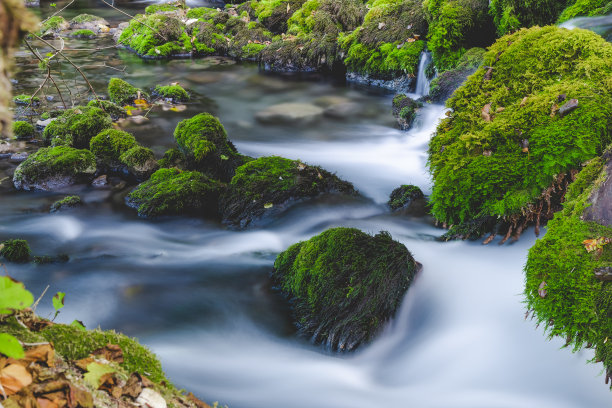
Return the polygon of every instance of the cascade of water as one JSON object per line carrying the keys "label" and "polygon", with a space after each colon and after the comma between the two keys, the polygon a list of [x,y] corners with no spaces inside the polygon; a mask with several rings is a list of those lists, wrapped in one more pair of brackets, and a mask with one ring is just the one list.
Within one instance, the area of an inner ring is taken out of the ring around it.
{"label": "cascade of water", "polygon": [[425,96],[429,94],[429,89],[431,80],[427,76],[425,71],[431,61],[431,55],[428,51],[424,51],[421,55],[418,70],[415,95],[421,96]]}
{"label": "cascade of water", "polygon": [[604,16],[588,17],[579,17],[572,19],[560,24],[560,27],[567,28],[567,29],[580,28],[591,30],[599,34],[608,41],[612,41],[612,14]]}

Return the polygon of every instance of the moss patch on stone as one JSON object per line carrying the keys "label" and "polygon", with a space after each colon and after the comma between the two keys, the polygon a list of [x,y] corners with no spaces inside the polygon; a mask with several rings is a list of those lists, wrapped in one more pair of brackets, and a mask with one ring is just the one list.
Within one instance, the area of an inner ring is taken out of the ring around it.
{"label": "moss patch on stone", "polygon": [[90,140],[103,130],[110,128],[113,124],[110,116],[100,108],[91,106],[79,106],[74,108],[67,110],[56,119],[46,126],[43,132],[43,138],[45,142],[54,146],[68,146],[81,149],[85,148],[89,148]]}
{"label": "moss patch on stone", "polygon": [[82,199],[77,195],[71,195],[73,196],[68,196],[60,200],[56,201],[51,205],[50,212],[56,212],[71,208],[79,207],[83,205]]}
{"label": "moss patch on stone", "polygon": [[1,243],[0,248],[0,256],[4,257],[5,260],[9,262],[20,263],[24,263],[29,261],[31,254],[30,248],[27,241],[22,239],[10,239],[12,240],[7,240]]}
{"label": "moss patch on stone", "polygon": [[417,270],[416,262],[405,246],[395,241],[385,231],[373,236],[353,228],[332,228],[306,241],[294,244],[276,258],[272,275],[273,281],[291,302],[296,323],[301,333],[333,350],[340,351],[350,351],[373,340],[387,321],[393,317],[414,277]]}
{"label": "moss patch on stone", "polygon": [[89,29],[79,29],[73,31],[69,34],[71,37],[80,38],[87,38],[91,39],[96,37],[96,33]]}
{"label": "moss patch on stone", "polygon": [[13,134],[16,139],[21,140],[27,140],[32,139],[35,135],[35,130],[34,126],[30,123],[25,121],[15,121],[12,128]]}
{"label": "moss patch on stone", "polygon": [[153,95],[176,102],[185,102],[190,99],[189,95],[185,89],[179,85],[175,85],[163,86],[159,85],[154,88]]}
{"label": "moss patch on stone", "polygon": [[37,96],[31,97],[31,95],[21,94],[13,97],[13,102],[18,105],[36,105],[40,104],[40,98]]}
{"label": "moss patch on stone", "polygon": [[453,68],[442,72],[430,82],[430,91],[428,97],[429,100],[435,103],[441,103],[447,100],[452,95],[454,91],[466,81],[469,75],[473,74],[483,61],[485,52],[483,48],[474,47],[465,52],[459,59],[456,66]]}
{"label": "moss patch on stone", "polygon": [[405,130],[409,130],[416,118],[418,109],[420,109],[423,105],[422,103],[416,101],[404,94],[398,94],[393,98],[392,105],[392,112],[398,122],[400,129]]}
{"label": "moss patch on stone", "polygon": [[585,30],[569,30],[551,27],[524,29],[498,40],[485,55],[483,64],[446,103],[454,111],[442,121],[429,145],[429,166],[433,175],[434,185],[431,197],[433,215],[442,223],[459,225],[487,217],[514,222],[539,219],[542,202],[550,204],[549,188],[560,183],[559,179],[585,161],[599,155],[611,139],[612,115],[612,46],[596,34]]}
{"label": "moss patch on stone", "polygon": [[163,157],[158,162],[160,168],[171,168],[175,167],[181,169],[183,169],[186,164],[187,159],[183,153],[177,148],[172,148],[165,152]]}
{"label": "moss patch on stone", "polygon": [[143,98],[147,98],[147,94],[140,89],[133,86],[127,82],[119,78],[111,78],[108,85],[108,92],[110,100],[119,106],[123,106],[132,104],[136,99]]}
{"label": "moss patch on stone", "polygon": [[142,15],[138,14],[130,22],[128,27],[123,30],[118,42],[128,47],[141,56],[155,59],[168,58],[181,55],[191,55],[193,47],[190,35],[186,31],[186,26],[177,16],[166,14],[156,14]]}
{"label": "moss patch on stone", "polygon": [[114,129],[108,129],[91,138],[90,146],[90,150],[95,156],[98,163],[104,168],[111,169],[117,166],[121,163],[120,157],[125,152],[137,145],[135,138],[127,132]]}
{"label": "moss patch on stone", "polygon": [[122,153],[120,157],[120,161],[127,169],[128,173],[132,175],[136,180],[141,181],[147,180],[159,167],[158,163],[151,149],[137,145]]}
{"label": "moss patch on stone", "polygon": [[52,32],[56,33],[63,30],[67,29],[69,27],[69,23],[61,16],[53,16],[46,20],[41,26],[40,33]]}
{"label": "moss patch on stone", "polygon": [[99,108],[103,110],[110,115],[113,120],[118,120],[119,118],[123,118],[127,117],[127,111],[122,107],[110,101],[106,100],[95,100],[95,99],[88,102],[87,106],[94,106]]}
{"label": "moss patch on stone", "polygon": [[403,185],[393,190],[387,203],[393,212],[401,209],[408,210],[416,206],[422,207],[425,196],[419,187],[412,185]]}
{"label": "moss patch on stone", "polygon": [[220,185],[217,181],[210,179],[201,173],[194,171],[181,171],[177,169],[160,169],[153,174],[149,180],[141,184],[125,198],[128,206],[138,209],[139,216],[150,217],[168,215],[190,215],[204,217],[213,217],[217,215],[217,210]]}

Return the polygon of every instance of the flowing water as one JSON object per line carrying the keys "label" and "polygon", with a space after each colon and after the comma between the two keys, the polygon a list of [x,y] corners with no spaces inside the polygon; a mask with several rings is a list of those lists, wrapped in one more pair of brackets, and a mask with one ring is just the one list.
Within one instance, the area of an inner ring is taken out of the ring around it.
{"label": "flowing water", "polygon": [[427,77],[426,70],[432,60],[431,52],[425,51],[421,55],[418,70],[416,86],[416,90],[415,93],[419,96],[425,96],[429,94],[429,91],[431,79]]}
{"label": "flowing water", "polygon": [[[269,224],[247,231],[229,231],[215,222],[179,218],[144,220],[123,205],[124,191],[74,187],[87,203],[83,209],[49,215],[48,205],[65,194],[14,192],[5,180],[0,186],[0,240],[12,237],[28,238],[35,254],[70,254],[70,263],[50,265],[9,265],[9,272],[37,295],[49,284],[51,292],[66,291],[66,306],[58,318],[62,323],[80,319],[89,327],[113,328],[139,338],[160,356],[171,381],[208,401],[218,400],[234,408],[279,407],[500,407],[574,408],[610,406],[610,393],[603,381],[601,366],[584,363],[593,356],[590,350],[572,354],[558,338],[549,342],[532,321],[524,320],[522,267],[535,238],[529,229],[516,244],[482,246],[477,242],[440,243],[433,239],[442,233],[428,218],[411,218],[389,213],[384,203],[392,189],[402,184],[415,184],[430,193],[431,181],[426,168],[426,146],[445,108],[427,104],[419,113],[415,127],[406,133],[396,130],[390,113],[392,94],[374,89],[353,87],[316,77],[300,78],[262,75],[253,64],[236,64],[222,58],[166,62],[144,62],[126,51],[109,50],[102,54],[108,66],[126,67],[125,79],[144,88],[177,80],[193,92],[194,100],[185,112],[151,112],[149,122],[129,128],[141,143],[152,147],[158,155],[173,144],[172,132],[177,122],[204,110],[217,114],[240,151],[253,156],[276,154],[322,166],[355,184],[365,198],[322,199],[296,206]],[[276,255],[290,245],[334,226],[351,226],[373,233],[386,230],[407,246],[424,268],[405,297],[401,310],[375,342],[355,354],[335,356],[296,337],[285,303],[269,288],[268,275]],[[353,109],[306,126],[262,126],[253,117],[258,111],[279,102],[352,103]],[[34,89],[35,62],[24,50],[18,54],[17,93]],[[93,84],[101,90],[115,71],[94,67]],[[74,55],[80,64],[96,64],[97,55],[86,52]],[[44,316],[52,314],[49,296],[37,310]],[[92,42],[72,40],[72,45],[84,46]]]}

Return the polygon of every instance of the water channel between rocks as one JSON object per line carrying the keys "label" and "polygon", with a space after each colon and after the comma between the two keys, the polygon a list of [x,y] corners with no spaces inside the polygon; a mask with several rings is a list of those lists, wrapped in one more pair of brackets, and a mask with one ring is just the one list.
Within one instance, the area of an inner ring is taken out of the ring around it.
{"label": "water channel between rocks", "polygon": [[[57,265],[10,265],[10,274],[23,281],[37,295],[47,286],[68,293],[59,321],[81,320],[89,327],[115,328],[139,339],[158,353],[171,380],[207,401],[219,400],[233,408],[268,407],[514,407],[604,407],[610,405],[610,394],[600,374],[602,366],[584,363],[593,356],[587,351],[574,354],[561,348],[562,340],[548,341],[532,321],[524,321],[522,270],[528,249],[536,241],[531,229],[516,244],[500,246],[468,242],[439,243],[433,239],[442,233],[427,220],[390,214],[384,203],[393,189],[402,184],[416,184],[428,194],[431,182],[426,167],[427,143],[445,108],[427,104],[419,113],[415,127],[406,133],[395,129],[390,110],[393,95],[381,90],[355,87],[325,79],[262,75],[255,64],[238,64],[219,58],[165,62],[144,62],[127,51],[105,51],[106,64],[126,67],[125,79],[142,88],[178,81],[196,96],[185,112],[153,112],[148,122],[127,129],[159,156],[173,144],[172,131],[179,121],[206,110],[218,116],[240,152],[253,156],[278,155],[320,165],[354,184],[366,198],[322,200],[299,205],[274,221],[245,232],[234,232],[212,222],[181,218],[142,220],[122,204],[122,194],[87,187],[77,189],[87,204],[82,210],[49,215],[48,205],[65,194],[17,192],[0,184],[0,239],[18,236],[29,240],[35,254],[69,253],[71,262]],[[406,246],[424,266],[394,320],[374,343],[353,355],[335,356],[296,338],[284,302],[270,290],[267,277],[277,253],[332,226],[351,226],[373,233],[385,229]],[[255,120],[255,114],[269,106],[287,102],[350,106],[308,124],[266,127]],[[19,52],[16,92],[30,92],[37,84],[35,61],[24,51]],[[93,85],[102,90],[116,72],[94,68]],[[81,63],[93,62],[99,57],[85,52],[75,56]],[[51,313],[49,301],[38,309],[44,317]],[[89,41],[71,40],[85,46]]]}

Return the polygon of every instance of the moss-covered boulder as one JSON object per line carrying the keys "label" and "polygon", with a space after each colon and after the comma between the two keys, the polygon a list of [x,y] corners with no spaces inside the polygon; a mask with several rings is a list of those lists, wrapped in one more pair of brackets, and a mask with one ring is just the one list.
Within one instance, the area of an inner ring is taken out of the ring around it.
{"label": "moss-covered boulder", "polygon": [[73,196],[68,196],[60,200],[56,201],[52,204],[50,208],[50,212],[57,212],[73,208],[81,207],[83,204],[82,198],[77,195],[71,195]]}
{"label": "moss-covered boulder", "polygon": [[148,181],[141,184],[125,198],[127,205],[138,210],[138,215],[148,217],[167,215],[189,215],[203,217],[215,217],[217,214],[218,200],[221,186],[219,182],[215,181],[196,171],[182,171],[174,168],[172,169],[161,169],[155,172]]}
{"label": "moss-covered boulder", "polygon": [[222,181],[227,182],[231,180],[237,167],[245,163],[246,158],[238,153],[234,145],[229,141],[226,131],[217,118],[208,113],[201,113],[191,118],[181,121],[175,129],[174,136],[179,148],[187,159],[189,168],[200,171]]}
{"label": "moss-covered boulder", "polygon": [[36,132],[34,127],[31,123],[24,121],[14,121],[12,130],[14,137],[18,140],[29,140],[35,137]]}
{"label": "moss-covered boulder", "polygon": [[163,86],[159,85],[154,88],[152,95],[155,97],[159,97],[176,103],[181,102],[185,102],[189,100],[190,96],[184,88],[179,85],[175,85]]}
{"label": "moss-covered boulder", "polygon": [[439,125],[429,147],[429,167],[433,176],[432,213],[442,224],[459,226],[473,223],[478,236],[496,226],[509,238],[513,234],[518,235],[528,223],[538,224],[552,215],[574,170],[582,163],[600,154],[612,138],[612,46],[595,33],[580,29],[570,30],[551,27],[524,29],[498,40],[485,55],[483,64],[446,103],[453,110]]}
{"label": "moss-covered boulder", "polygon": [[[604,361],[606,384],[612,377],[612,346],[609,340],[612,336],[612,223],[610,218],[612,189],[612,154],[608,152],[602,157],[591,160],[581,171],[568,189],[563,207],[548,224],[546,235],[537,241],[530,251],[525,268],[526,278],[525,294],[528,311],[533,312],[538,324],[544,325],[549,336],[560,336],[566,339],[567,345],[576,350],[586,347],[595,347],[595,361]],[[606,210],[600,213],[592,210],[595,206]]]}
{"label": "moss-covered boulder", "polygon": [[519,0],[490,0],[490,12],[493,17],[496,28],[499,35],[503,35],[511,32],[523,27],[529,27],[537,25],[541,26],[553,23],[557,20],[558,16],[567,5],[571,4],[575,0],[533,0],[529,1]]}
{"label": "moss-covered boulder", "polygon": [[428,99],[434,103],[443,103],[452,95],[454,91],[466,81],[469,75],[473,74],[483,61],[485,52],[484,48],[474,47],[465,52],[459,59],[455,68],[450,69],[442,72],[431,81]]}
{"label": "moss-covered boulder", "polygon": [[280,157],[273,156],[260,158],[249,162],[238,168],[227,189],[221,198],[220,211],[224,222],[234,227],[245,228],[259,219],[280,213],[296,202],[323,194],[330,193],[357,194],[351,183],[342,180],[322,168],[305,164],[297,160],[291,160]]}
{"label": "moss-covered boulder", "polygon": [[403,185],[393,190],[387,203],[392,211],[398,211],[412,215],[424,215],[426,212],[427,201],[423,193],[419,187],[412,185]]}
{"label": "moss-covered boulder", "polygon": [[111,117],[100,108],[92,106],[78,106],[67,110],[44,128],[43,135],[44,141],[52,146],[67,146],[79,149],[85,149],[89,148],[90,140],[100,132],[111,127],[112,123]]}
{"label": "moss-covered boulder", "polygon": [[22,239],[11,239],[0,243],[0,254],[5,260],[9,262],[20,263],[25,263],[29,261],[31,254],[30,248],[27,241]]}
{"label": "moss-covered boulder", "polygon": [[121,106],[117,105],[117,104],[107,100],[97,100],[95,99],[88,102],[87,106],[92,106],[97,107],[109,114],[113,121],[123,118],[127,117],[127,111]]}
{"label": "moss-covered boulder", "polygon": [[31,104],[35,106],[40,104],[40,98],[37,96],[31,97],[33,96],[25,94],[21,94],[13,97],[13,102],[17,105],[29,105]]}
{"label": "moss-covered boulder", "polygon": [[41,26],[40,33],[44,35],[49,34],[56,34],[60,32],[69,28],[70,24],[61,16],[52,16],[42,22]]}
{"label": "moss-covered boulder", "polygon": [[428,48],[432,53],[434,65],[441,71],[454,68],[465,51],[473,47],[484,47],[490,45],[495,38],[495,30],[489,12],[489,0],[427,0],[423,3],[427,12],[429,23],[429,31],[427,35],[428,43]]}
{"label": "moss-covered boulder", "polygon": [[121,164],[125,167],[125,173],[126,173],[137,181],[141,182],[147,180],[155,171],[159,169],[159,165],[151,149],[137,145],[127,150],[121,154],[120,159]]}
{"label": "moss-covered boulder", "polygon": [[575,2],[571,1],[568,2],[568,7],[563,11],[559,17],[558,22],[561,23],[576,17],[585,16],[598,16],[612,14],[612,1],[608,0],[575,0]]}
{"label": "moss-covered boulder", "polygon": [[110,100],[119,106],[123,106],[133,104],[135,100],[140,99],[147,98],[147,94],[140,89],[133,86],[127,82],[119,78],[111,78],[108,85],[108,92]]}
{"label": "moss-covered boulder", "polygon": [[99,32],[107,32],[109,24],[104,18],[97,16],[89,14],[79,14],[70,20],[70,27],[74,30],[87,30],[91,31],[94,36]]}
{"label": "moss-covered boulder", "polygon": [[281,34],[286,32],[288,28],[287,22],[291,17],[295,11],[299,10],[306,1],[307,0],[257,0],[248,2],[249,13],[253,18],[261,22],[267,29],[276,34]]}
{"label": "moss-covered boulder", "polygon": [[276,257],[272,279],[285,296],[291,301],[295,322],[301,334],[336,351],[350,351],[373,340],[385,325],[395,314],[418,269],[417,264],[405,246],[393,240],[387,231],[372,236],[353,228],[332,228],[306,241],[294,244]]}
{"label": "moss-covered boulder", "polygon": [[418,109],[422,107],[422,103],[416,101],[404,94],[398,94],[393,98],[392,105],[392,112],[398,123],[401,130],[406,130],[410,129],[413,123],[416,118]]}
{"label": "moss-covered boulder", "polygon": [[84,39],[92,39],[96,37],[96,33],[90,29],[79,29],[77,30],[71,31],[69,34],[70,37]]}
{"label": "moss-covered boulder", "polygon": [[159,168],[171,168],[175,167],[179,169],[185,169],[187,160],[184,154],[177,148],[172,148],[165,152],[163,157],[158,162]]}
{"label": "moss-covered boulder", "polygon": [[95,156],[99,168],[105,171],[116,171],[121,165],[121,155],[137,145],[135,138],[127,132],[114,129],[108,129],[101,132],[91,139],[89,149]]}
{"label": "moss-covered boulder", "polygon": [[65,146],[56,146],[58,147],[42,148],[30,156],[16,168],[13,178],[14,188],[26,190],[42,190],[51,191],[63,188],[76,183],[90,183],[96,173],[96,161],[94,155],[88,150],[80,150]]}

